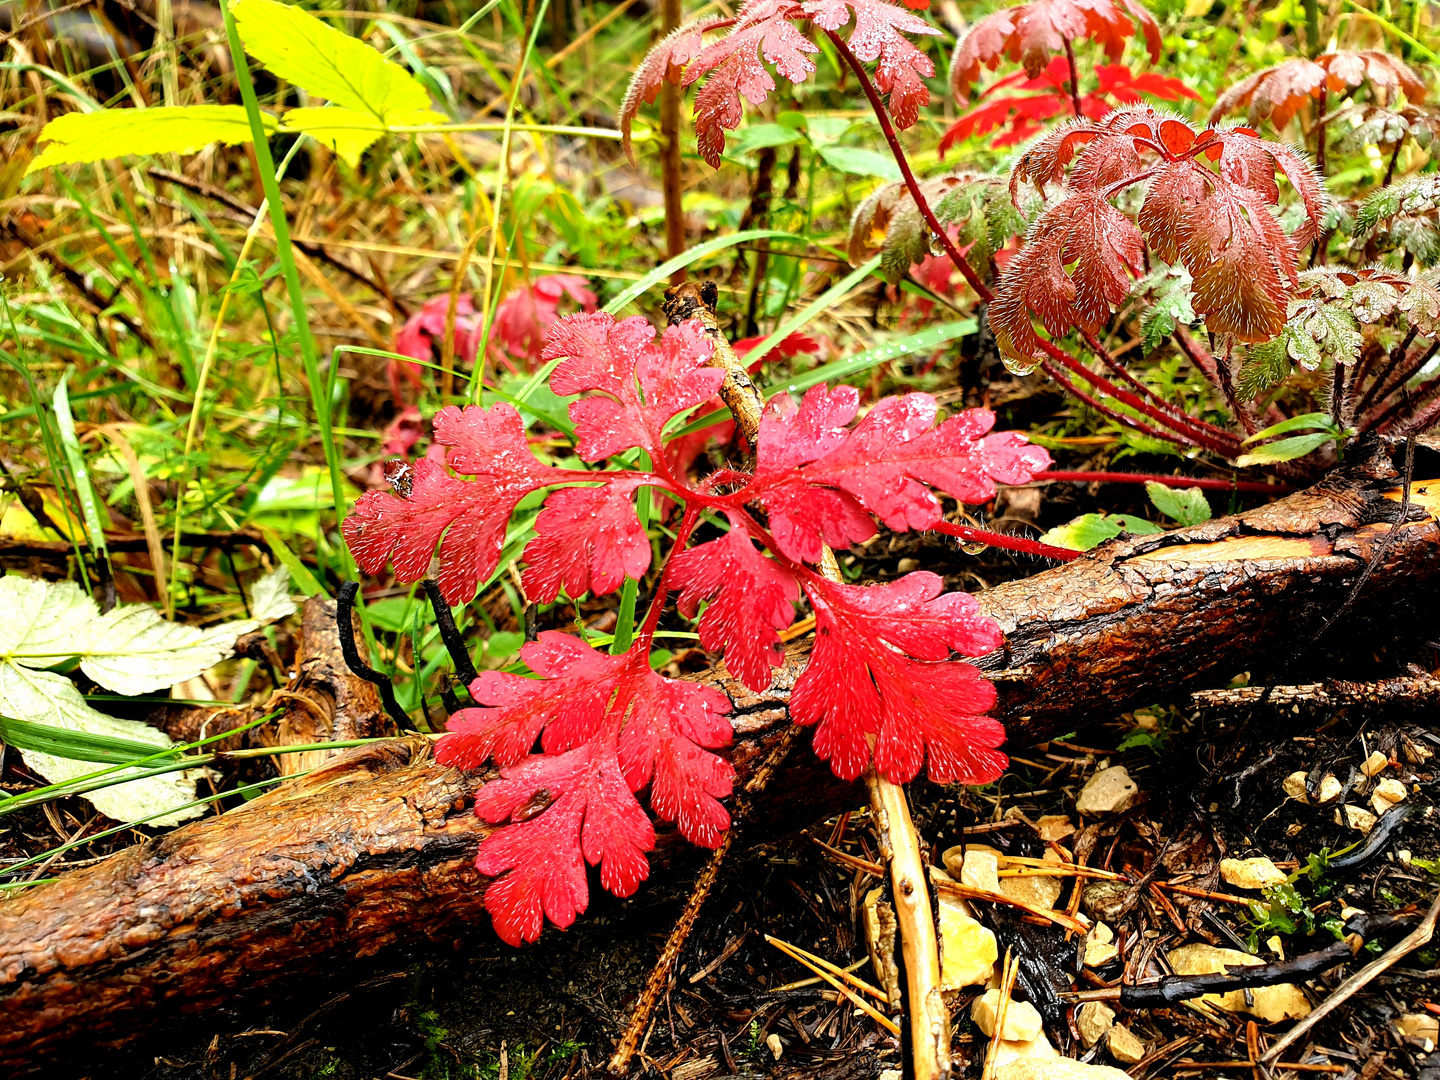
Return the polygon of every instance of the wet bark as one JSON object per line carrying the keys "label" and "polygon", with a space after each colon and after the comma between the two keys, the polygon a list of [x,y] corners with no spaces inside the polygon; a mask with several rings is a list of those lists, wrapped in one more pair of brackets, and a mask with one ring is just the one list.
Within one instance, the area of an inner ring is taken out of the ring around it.
{"label": "wet bark", "polygon": [[[189,825],[0,903],[0,1069],[37,1071],[48,1052],[122,1043],[182,1016],[264,997],[298,978],[395,943],[450,939],[464,926],[481,921],[485,881],[472,867],[476,846],[489,830],[468,808],[485,777],[440,766],[430,759],[428,740],[414,736],[349,752],[237,811]],[[1237,672],[1286,660],[1342,608],[1337,639],[1369,621],[1398,629],[1400,613],[1434,604],[1440,588],[1440,484],[1413,486],[1410,521],[1391,525],[1401,504],[1388,456],[1259,510],[1185,530],[1111,543],[1085,559],[988,591],[980,603],[1006,630],[1006,646],[979,663],[1000,680],[999,715],[1017,748],[1135,705],[1226,682]],[[797,827],[863,799],[859,789],[832,779],[801,749],[759,798],[753,818],[768,828]],[[768,693],[752,695],[716,672],[705,676],[735,701],[736,743],[729,752],[742,783],[765,758],[788,723],[786,700],[806,654],[797,647]],[[663,835],[654,873],[663,875],[680,843]],[[1384,553],[1361,594],[1345,605],[1375,553]],[[1367,655],[1380,640],[1368,634],[1361,642]]]}

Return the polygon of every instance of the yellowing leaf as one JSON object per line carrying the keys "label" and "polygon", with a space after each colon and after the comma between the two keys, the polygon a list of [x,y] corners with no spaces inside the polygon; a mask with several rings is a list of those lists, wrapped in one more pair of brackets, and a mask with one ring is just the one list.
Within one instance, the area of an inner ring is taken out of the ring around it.
{"label": "yellowing leaf", "polygon": [[368,115],[384,125],[427,124],[432,117],[429,95],[421,83],[399,65],[388,60],[370,46],[339,31],[296,6],[268,0],[231,0],[230,4],[245,50],[275,75],[341,108]]}
{"label": "yellowing leaf", "polygon": [[[252,142],[252,133],[244,107],[236,105],[196,105],[167,107],[107,109],[89,113],[68,113],[51,120],[41,131],[38,141],[49,143],[29,164],[26,174],[54,165],[91,162],[130,155],[193,152],[215,141],[235,146]],[[273,130],[274,119],[266,116],[266,130]]]}
{"label": "yellowing leaf", "polygon": [[363,151],[386,131],[384,123],[371,114],[336,106],[327,108],[295,108],[286,113],[284,119],[286,128],[309,135],[332,150],[349,166],[356,167]]}

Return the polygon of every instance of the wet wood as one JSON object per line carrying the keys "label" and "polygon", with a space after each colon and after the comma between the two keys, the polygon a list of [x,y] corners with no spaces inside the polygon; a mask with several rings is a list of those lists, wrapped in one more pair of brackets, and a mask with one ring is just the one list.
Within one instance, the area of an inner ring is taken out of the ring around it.
{"label": "wet wood", "polygon": [[[485,882],[472,867],[476,846],[489,830],[468,809],[485,777],[436,765],[423,738],[411,737],[347,752],[323,768],[222,817],[196,822],[0,903],[0,1066],[14,1073],[37,1072],[50,1052],[120,1044],[190,1015],[267,998],[294,981],[397,943],[451,939],[460,928],[481,922]],[[1333,634],[1342,639],[1365,624],[1400,633],[1403,614],[1435,604],[1440,587],[1439,484],[1414,486],[1414,519],[1394,527],[1382,519],[1398,510],[1392,466],[1387,461],[1251,512],[1186,530],[1112,543],[1082,560],[988,591],[980,602],[1006,629],[1006,647],[979,662],[1000,679],[1000,715],[1018,747],[1135,706],[1226,683],[1235,674],[1289,656],[1345,603],[1367,563],[1397,529],[1376,570]],[[704,677],[732,696],[737,739],[729,754],[743,783],[789,724],[785,705],[806,653],[799,646],[766,694],[752,694],[715,672]],[[828,778],[802,750],[768,787],[755,815],[757,823],[794,828],[864,799],[862,792]],[[654,874],[665,874],[679,843],[665,834]],[[1367,653],[1382,640],[1369,632],[1360,638]]]}

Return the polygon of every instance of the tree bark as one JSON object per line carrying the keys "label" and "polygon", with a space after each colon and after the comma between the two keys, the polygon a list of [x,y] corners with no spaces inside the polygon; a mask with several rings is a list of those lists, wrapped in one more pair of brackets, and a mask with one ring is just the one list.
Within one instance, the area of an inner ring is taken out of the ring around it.
{"label": "tree bark", "polygon": [[[0,1067],[16,1073],[38,1071],[48,1052],[121,1044],[167,1021],[271,993],[293,979],[391,944],[450,937],[462,926],[483,919],[484,880],[472,866],[477,845],[490,829],[467,808],[486,777],[436,765],[426,739],[414,736],[358,749],[240,809],[191,824],[0,903]],[[1370,621],[1398,634],[1404,612],[1433,605],[1440,588],[1440,485],[1413,485],[1410,521],[1391,526],[1401,502],[1389,456],[1379,455],[1364,467],[1255,511],[1164,534],[1111,542],[1086,558],[983,593],[980,605],[1005,628],[1006,645],[978,663],[997,678],[1001,694],[997,710],[1017,748],[1123,710],[1225,682],[1240,671],[1289,660],[1310,643],[1326,619],[1343,610],[1340,639]],[[736,742],[728,753],[743,783],[782,735],[789,692],[804,663],[805,649],[796,647],[769,692],[753,695],[717,672],[702,676],[732,696]],[[864,799],[857,787],[833,780],[803,751],[795,755],[758,800],[754,821],[802,824]],[[663,873],[681,842],[663,834],[654,873]],[[1357,598],[1350,594],[1377,553],[1381,557]],[[1363,637],[1367,656],[1381,639]]]}

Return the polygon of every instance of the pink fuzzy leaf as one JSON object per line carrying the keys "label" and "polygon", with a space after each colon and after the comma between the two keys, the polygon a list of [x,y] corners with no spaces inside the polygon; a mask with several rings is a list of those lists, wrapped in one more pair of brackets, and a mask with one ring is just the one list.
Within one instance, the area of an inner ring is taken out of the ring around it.
{"label": "pink fuzzy leaf", "polygon": [[[544,604],[555,600],[562,586],[569,597],[578,598],[589,590],[598,596],[616,590],[627,576],[639,580],[650,566],[651,548],[632,501],[635,491],[649,479],[642,475],[610,480],[599,487],[565,488],[551,493],[535,523],[537,535],[525,548],[524,585],[529,598]],[[605,479],[607,473],[588,474]]]}
{"label": "pink fuzzy leaf", "polygon": [[995,688],[971,665],[948,659],[951,650],[977,656],[998,647],[1003,637],[994,621],[979,614],[977,602],[969,594],[942,594],[943,582],[937,575],[918,571],[885,585],[858,587],[829,582],[807,573],[803,584],[815,610],[817,638],[810,662],[791,694],[791,714],[799,724],[816,725],[815,750],[842,779],[857,778],[873,758],[868,739],[874,739],[873,760],[882,774],[897,784],[910,781],[926,762],[930,779],[936,783],[985,783],[997,777],[1008,760],[998,749],[1005,735],[1000,723],[982,715],[995,704]]}
{"label": "pink fuzzy leaf", "polygon": [[656,44],[644,58],[633,76],[622,103],[620,121],[623,151],[633,164],[632,123],[642,103],[647,104],[654,101],[663,83],[680,84],[684,68],[701,50],[704,33],[733,25],[736,19],[712,15],[677,28]]}
{"label": "pink fuzzy leaf", "polygon": [[698,625],[702,648],[724,652],[726,665],[731,674],[757,693],[767,689],[772,679],[771,668],[783,663],[784,653],[777,632],[792,624],[799,585],[792,572],[755,549],[744,523],[747,519],[741,514],[728,514],[732,528],[724,537],[673,555],[670,570],[674,586],[680,590],[676,608],[688,618],[694,618],[701,600],[711,599]]}

